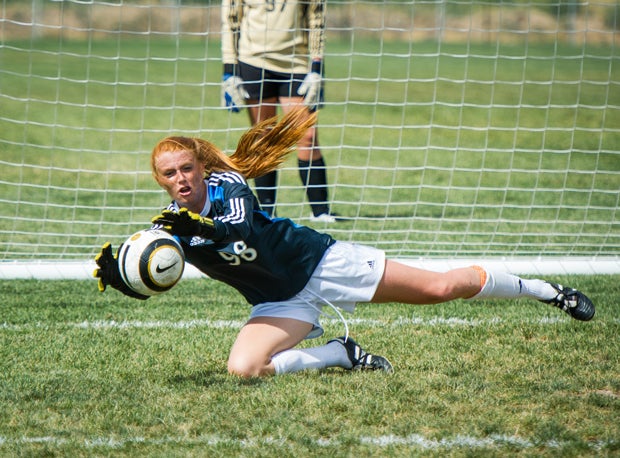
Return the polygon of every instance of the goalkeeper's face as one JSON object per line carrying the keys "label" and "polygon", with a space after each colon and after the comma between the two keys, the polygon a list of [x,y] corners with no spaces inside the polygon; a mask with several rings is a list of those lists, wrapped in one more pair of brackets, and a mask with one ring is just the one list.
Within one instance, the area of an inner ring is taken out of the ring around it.
{"label": "goalkeeper's face", "polygon": [[204,207],[206,196],[206,185],[204,181],[204,165],[201,164],[192,152],[185,150],[163,150],[158,153],[153,162],[154,166],[154,175],[157,182],[170,196],[180,207],[184,207],[196,213],[200,213]]}

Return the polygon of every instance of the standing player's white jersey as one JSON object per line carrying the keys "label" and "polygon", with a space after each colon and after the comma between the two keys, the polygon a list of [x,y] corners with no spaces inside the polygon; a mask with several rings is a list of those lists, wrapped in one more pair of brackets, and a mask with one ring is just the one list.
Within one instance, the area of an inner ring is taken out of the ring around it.
{"label": "standing player's white jersey", "polygon": [[322,59],[324,50],[325,8],[325,0],[245,0],[223,0],[222,5],[222,58],[224,64],[235,64],[241,61],[252,66],[285,73],[308,73],[311,59]]}

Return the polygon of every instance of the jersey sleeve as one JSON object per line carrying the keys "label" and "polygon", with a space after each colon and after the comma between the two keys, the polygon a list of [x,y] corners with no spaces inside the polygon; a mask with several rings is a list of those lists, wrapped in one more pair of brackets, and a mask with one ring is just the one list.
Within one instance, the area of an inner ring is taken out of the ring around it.
{"label": "jersey sleeve", "polygon": [[309,36],[308,40],[310,57],[314,61],[323,59],[325,43],[325,12],[326,4],[325,0],[311,0],[308,10],[308,16]]}
{"label": "jersey sleeve", "polygon": [[227,243],[246,239],[252,230],[252,216],[255,204],[255,198],[251,190],[242,176],[232,172],[227,172],[220,174],[213,174],[209,181],[211,185],[215,177],[219,183],[208,191],[214,194],[210,196],[212,207],[211,216],[214,222],[215,228],[214,241]]}
{"label": "jersey sleeve", "polygon": [[240,27],[243,11],[243,0],[223,0],[221,10],[221,39],[222,61],[223,65],[236,65],[238,61],[238,46],[240,31]]}

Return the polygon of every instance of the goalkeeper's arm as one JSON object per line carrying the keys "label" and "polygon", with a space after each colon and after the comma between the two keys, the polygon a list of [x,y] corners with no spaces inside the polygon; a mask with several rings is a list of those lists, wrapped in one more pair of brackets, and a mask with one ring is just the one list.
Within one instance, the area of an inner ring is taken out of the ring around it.
{"label": "goalkeeper's arm", "polygon": [[326,0],[310,0],[306,11],[309,28],[308,29],[308,39],[309,53],[311,57],[311,67],[302,84],[298,90],[298,94],[304,97],[304,102],[310,111],[315,111],[322,107],[323,103],[323,60],[325,44],[325,22],[326,16],[325,12],[326,4]]}
{"label": "goalkeeper's arm", "polygon": [[196,213],[190,211],[186,208],[181,208],[178,212],[170,210],[165,210],[159,215],[152,219],[152,223],[161,227],[168,232],[174,235],[183,236],[198,236],[207,239],[218,241],[222,239],[226,231],[222,223],[214,221],[211,217],[203,217]]}

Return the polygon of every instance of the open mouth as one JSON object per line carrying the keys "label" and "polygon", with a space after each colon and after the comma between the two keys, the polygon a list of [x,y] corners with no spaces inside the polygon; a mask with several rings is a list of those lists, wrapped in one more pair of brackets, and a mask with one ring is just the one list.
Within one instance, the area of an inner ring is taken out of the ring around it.
{"label": "open mouth", "polygon": [[190,194],[191,192],[191,187],[187,186],[186,186],[179,188],[179,195],[184,196],[186,196]]}

